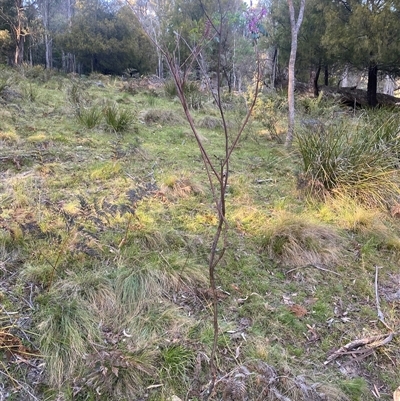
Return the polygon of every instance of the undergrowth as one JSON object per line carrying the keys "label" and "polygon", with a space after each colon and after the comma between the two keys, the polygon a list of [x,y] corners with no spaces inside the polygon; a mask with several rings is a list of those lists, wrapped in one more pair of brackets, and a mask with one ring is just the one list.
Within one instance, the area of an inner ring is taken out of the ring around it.
{"label": "undergrowth", "polygon": [[[25,65],[22,71],[8,70],[1,82],[1,96],[4,102],[0,124],[1,158],[0,209],[0,392],[11,400],[193,400],[203,399],[208,386],[209,358],[213,338],[211,305],[212,295],[207,283],[207,258],[217,219],[200,156],[169,86],[152,89],[138,85],[134,93],[117,91],[119,83],[103,76],[101,90],[93,79],[49,75]],[[388,333],[388,327],[398,332],[400,231],[398,227],[398,115],[382,110],[345,115],[335,124],[329,117],[340,105],[320,100],[303,100],[299,121],[323,111],[321,123],[300,123],[296,149],[291,155],[283,148],[281,120],[286,108],[282,94],[262,96],[254,116],[231,162],[230,185],[226,192],[227,222],[230,227],[227,252],[217,273],[220,314],[217,385],[209,400],[357,400],[390,399],[400,380],[396,362],[400,356],[397,337],[384,346],[342,355],[333,362],[325,363],[332,352],[353,340]],[[213,157],[218,158],[221,132],[216,112],[195,84],[188,88],[204,145],[213,148]],[[244,103],[230,95],[224,97],[230,124],[236,125],[240,115],[233,109]],[[386,326],[377,319],[375,281],[381,307]]]}

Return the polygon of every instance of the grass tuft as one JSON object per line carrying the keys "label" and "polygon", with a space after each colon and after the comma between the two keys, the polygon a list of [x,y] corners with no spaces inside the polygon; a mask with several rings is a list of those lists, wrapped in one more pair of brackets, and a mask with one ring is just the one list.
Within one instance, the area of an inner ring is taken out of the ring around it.
{"label": "grass tuft", "polygon": [[91,129],[95,128],[99,124],[102,119],[102,114],[101,109],[98,105],[88,106],[90,107],[79,106],[76,110],[76,115],[79,122],[84,126],[89,129]]}
{"label": "grass tuft", "polygon": [[368,206],[386,209],[400,194],[400,180],[398,168],[398,155],[400,151],[400,142],[397,138],[398,132],[393,126],[390,119],[388,123],[376,128],[361,120],[350,125],[342,123],[325,126],[319,125],[311,128],[299,130],[295,142],[303,164],[303,174],[302,181],[303,187],[313,193],[321,194],[325,191],[334,194],[351,197]]}
{"label": "grass tuft", "polygon": [[40,334],[39,342],[41,351],[47,362],[48,381],[52,385],[60,387],[66,378],[72,376],[81,365],[82,360],[88,351],[100,337],[96,318],[94,314],[90,312],[90,308],[88,304],[75,293],[67,293],[63,287],[54,286],[51,292],[40,297],[40,309],[37,326]]}
{"label": "grass tuft", "polygon": [[116,104],[109,104],[104,107],[103,112],[106,124],[109,128],[115,132],[120,133],[128,130],[131,125],[133,121],[133,117],[131,113],[126,109],[122,109]]}
{"label": "grass tuft", "polygon": [[343,259],[343,250],[341,246],[342,241],[336,230],[329,226],[314,222],[310,216],[304,215],[305,216],[296,215],[286,212],[279,212],[270,220],[266,226],[259,229],[262,236],[262,247],[266,250],[269,257],[289,267],[294,266],[318,265],[333,266]]}

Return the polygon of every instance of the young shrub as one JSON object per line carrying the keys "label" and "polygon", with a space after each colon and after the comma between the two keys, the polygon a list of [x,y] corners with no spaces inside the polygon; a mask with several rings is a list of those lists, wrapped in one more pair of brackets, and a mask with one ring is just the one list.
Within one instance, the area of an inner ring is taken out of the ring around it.
{"label": "young shrub", "polygon": [[[269,93],[267,94],[262,94],[258,97],[252,112],[252,117],[263,127],[261,134],[265,132],[268,133],[268,137],[282,144],[283,140],[282,134],[287,128],[282,126],[282,117],[287,111],[287,99],[276,93]],[[246,96],[251,99],[251,88]]]}

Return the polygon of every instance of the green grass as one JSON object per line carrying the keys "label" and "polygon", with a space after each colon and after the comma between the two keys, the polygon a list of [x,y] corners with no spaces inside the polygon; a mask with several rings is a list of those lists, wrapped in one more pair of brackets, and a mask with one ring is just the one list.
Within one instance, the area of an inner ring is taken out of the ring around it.
{"label": "green grass", "polygon": [[[83,400],[110,401],[138,399],[167,400],[174,396],[198,401],[210,380],[208,360],[213,339],[211,298],[208,281],[208,258],[217,219],[207,177],[197,146],[170,87],[128,89],[116,79],[107,77],[78,79],[26,68],[22,71],[6,70],[3,91],[13,90],[21,96],[8,99],[0,112],[1,172],[0,194],[0,372],[0,385],[18,399],[28,399],[27,390],[40,400]],[[380,266],[378,284],[381,306],[387,324],[397,330],[399,323],[397,292],[400,231],[395,211],[398,206],[388,185],[377,179],[367,188],[361,187],[341,164],[340,187],[328,186],[328,194],[307,190],[321,178],[300,175],[305,159],[296,151],[290,153],[281,145],[286,108],[284,94],[262,96],[248,128],[231,160],[227,194],[228,249],[217,269],[220,332],[217,357],[219,385],[210,400],[239,398],[246,392],[248,399],[301,400],[375,400],[372,391],[376,384],[383,399],[389,400],[400,379],[393,362],[400,357],[397,338],[365,358],[340,357],[337,363],[323,364],[330,353],[353,340],[388,332],[377,320],[374,285],[376,265]],[[330,126],[329,115],[341,105],[322,99],[301,99],[299,120],[320,114],[329,128],[325,135],[348,139],[355,147],[340,154],[360,166],[368,155],[370,162],[369,175],[377,171],[370,144],[383,154],[397,157],[398,115],[384,110],[347,116],[340,126]],[[216,108],[194,86],[190,87],[191,105],[205,147],[215,162],[222,154],[222,134]],[[11,324],[12,334],[34,353],[30,355],[7,354],[1,336]],[[243,98],[226,96],[229,127],[234,132],[240,117]],[[76,110],[91,110],[100,114],[94,125],[76,119]],[[302,172],[318,174],[321,170],[313,158],[310,169]],[[125,112],[129,112],[129,124],[118,120]],[[383,189],[385,209],[376,191]],[[100,79],[106,85],[101,91],[94,83]],[[371,139],[362,144],[360,136],[369,134]],[[315,132],[307,140],[321,140]]]}

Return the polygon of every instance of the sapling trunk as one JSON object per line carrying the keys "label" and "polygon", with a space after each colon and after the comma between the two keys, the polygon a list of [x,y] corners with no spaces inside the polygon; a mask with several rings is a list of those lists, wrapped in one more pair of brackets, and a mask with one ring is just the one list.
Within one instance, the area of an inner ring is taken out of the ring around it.
{"label": "sapling trunk", "polygon": [[[257,45],[254,46],[256,57],[255,88],[253,98],[248,106],[246,115],[233,138],[230,134],[222,102],[221,89],[221,82],[222,70],[221,66],[222,50],[222,40],[218,40],[217,61],[216,73],[217,79],[216,91],[211,92],[218,109],[223,129],[224,141],[224,156],[217,161],[212,158],[203,143],[194,121],[184,89],[187,82],[187,76],[192,67],[196,62],[204,77],[208,76],[205,66],[203,50],[205,45],[213,38],[222,36],[223,25],[226,17],[219,2],[219,18],[217,22],[213,22],[200,0],[207,21],[205,31],[201,40],[196,46],[192,47],[176,32],[176,41],[184,43],[190,49],[190,55],[183,61],[184,69],[174,51],[170,51],[167,46],[162,46],[162,41],[152,37],[153,31],[145,31],[163,57],[169,69],[177,90],[177,94],[185,115],[198,146],[206,172],[218,219],[218,222],[210,250],[208,261],[208,267],[209,281],[212,297],[213,323],[213,344],[210,359],[210,368],[211,376],[209,385],[202,398],[207,400],[212,393],[217,379],[218,370],[216,359],[219,333],[217,281],[216,269],[223,257],[227,249],[227,236],[228,224],[226,218],[226,204],[225,199],[229,176],[229,166],[232,154],[238,143],[252,113],[257,97],[261,80],[261,69],[258,58]],[[176,49],[180,48],[177,43]]]}

